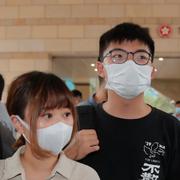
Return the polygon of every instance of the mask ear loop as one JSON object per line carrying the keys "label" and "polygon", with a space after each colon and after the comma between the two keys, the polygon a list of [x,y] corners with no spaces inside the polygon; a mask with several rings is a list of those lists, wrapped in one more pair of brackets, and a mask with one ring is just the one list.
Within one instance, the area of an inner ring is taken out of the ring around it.
{"label": "mask ear loop", "polygon": [[[30,129],[29,125],[25,122],[17,115],[15,116],[26,129],[30,130]],[[22,134],[26,141],[30,144],[30,142],[27,137],[26,137],[24,133],[22,133]]]}

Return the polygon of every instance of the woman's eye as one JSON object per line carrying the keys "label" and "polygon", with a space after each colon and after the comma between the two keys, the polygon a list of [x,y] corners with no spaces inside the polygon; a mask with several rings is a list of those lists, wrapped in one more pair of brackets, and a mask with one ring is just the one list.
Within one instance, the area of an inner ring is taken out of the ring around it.
{"label": "woman's eye", "polygon": [[64,117],[68,118],[72,113],[70,112],[66,112],[65,114],[64,112]]}
{"label": "woman's eye", "polygon": [[53,115],[51,113],[48,113],[44,114],[44,118],[45,117],[49,119],[52,118]]}

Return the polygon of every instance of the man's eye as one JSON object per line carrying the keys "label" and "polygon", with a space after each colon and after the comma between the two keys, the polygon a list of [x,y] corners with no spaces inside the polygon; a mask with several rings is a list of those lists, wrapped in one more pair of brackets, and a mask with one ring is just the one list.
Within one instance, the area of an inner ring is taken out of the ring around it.
{"label": "man's eye", "polygon": [[114,58],[122,58],[122,55],[121,54],[117,54],[112,56]]}
{"label": "man's eye", "polygon": [[139,60],[148,60],[148,57],[146,56],[141,56],[140,55]]}
{"label": "man's eye", "polygon": [[141,54],[140,59],[146,59],[147,57],[142,55]]}

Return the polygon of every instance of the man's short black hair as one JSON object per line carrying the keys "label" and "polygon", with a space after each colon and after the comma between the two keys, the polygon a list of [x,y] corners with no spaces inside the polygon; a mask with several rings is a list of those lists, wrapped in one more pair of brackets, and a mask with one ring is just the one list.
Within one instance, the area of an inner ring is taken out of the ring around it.
{"label": "man's short black hair", "polygon": [[4,88],[4,84],[5,84],[3,76],[0,74],[0,101],[2,99],[2,95]]}
{"label": "man's short black hair", "polygon": [[78,97],[82,98],[82,94],[79,90],[75,89],[73,90],[72,91],[73,97]]}
{"label": "man's short black hair", "polygon": [[110,44],[110,43],[114,42],[115,43],[121,43],[124,41],[132,41],[137,40],[143,43],[148,46],[149,49],[152,56],[152,62],[153,60],[155,47],[154,46],[154,42],[149,33],[148,30],[136,24],[132,23],[122,23],[109,30],[103,34],[100,38],[99,43],[99,56],[98,60],[101,61],[102,61],[102,57],[104,52]]}

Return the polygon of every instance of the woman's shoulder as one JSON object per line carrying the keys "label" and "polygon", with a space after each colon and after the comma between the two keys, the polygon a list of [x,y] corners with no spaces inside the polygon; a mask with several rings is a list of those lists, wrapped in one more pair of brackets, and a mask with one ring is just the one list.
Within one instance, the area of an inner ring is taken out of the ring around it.
{"label": "woman's shoulder", "polygon": [[66,168],[68,167],[69,171],[71,168],[71,171],[70,180],[80,180],[78,179],[85,180],[100,180],[100,179],[96,171],[92,168],[84,164],[78,162],[71,159],[70,159],[64,155],[63,153],[62,158],[64,162],[62,162],[61,166],[62,168],[63,164],[66,164],[67,165]]}
{"label": "woman's shoulder", "polygon": [[5,167],[5,160],[0,160],[0,178],[1,180],[4,173]]}
{"label": "woman's shoulder", "polygon": [[75,161],[76,165],[75,167],[75,171],[74,174],[77,174],[78,177],[81,177],[82,180],[93,180],[91,179],[96,180],[100,180],[100,179],[96,171],[92,168],[91,167],[81,163]]}
{"label": "woman's shoulder", "polygon": [[20,159],[20,154],[24,149],[24,147],[20,147],[11,157],[1,160],[0,161],[0,180],[14,179],[12,178],[15,177],[20,174],[21,174],[22,167]]}

